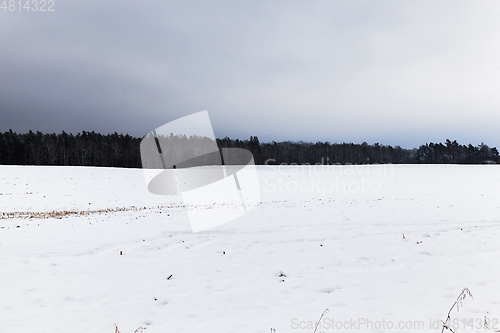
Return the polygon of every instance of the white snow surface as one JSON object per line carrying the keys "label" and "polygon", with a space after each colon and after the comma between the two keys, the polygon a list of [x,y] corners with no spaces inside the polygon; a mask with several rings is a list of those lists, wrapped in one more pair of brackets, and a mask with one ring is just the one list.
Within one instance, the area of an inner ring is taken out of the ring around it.
{"label": "white snow surface", "polygon": [[[0,218],[0,333],[115,332],[115,322],[121,333],[131,333],[142,326],[146,333],[167,332],[314,332],[313,324],[328,307],[318,332],[346,331],[387,332],[440,332],[439,320],[445,320],[448,311],[464,287],[468,287],[474,296],[464,300],[459,312],[454,309],[450,316],[460,323],[455,332],[487,330],[477,328],[485,316],[490,320],[490,330],[500,329],[500,245],[500,170],[499,166],[416,165],[370,166],[257,166],[262,200],[259,205],[241,218],[206,231],[192,234],[185,209],[179,197],[154,195],[148,192],[141,169],[67,167],[0,166],[0,213],[68,211],[95,211],[87,216],[64,215],[60,218]],[[363,320],[373,322],[373,327],[359,325]],[[417,329],[414,323],[420,321],[425,325]],[[471,319],[476,327],[465,326]]]}

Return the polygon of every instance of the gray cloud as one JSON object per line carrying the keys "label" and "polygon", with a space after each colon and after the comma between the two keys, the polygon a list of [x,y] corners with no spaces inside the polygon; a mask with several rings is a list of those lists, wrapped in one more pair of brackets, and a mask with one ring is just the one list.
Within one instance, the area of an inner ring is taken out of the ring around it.
{"label": "gray cloud", "polygon": [[141,136],[164,123],[208,108],[217,137],[247,138],[257,134],[262,141],[283,140],[376,142],[411,147],[429,141],[443,141],[447,138],[476,144],[483,141],[500,146],[500,135],[495,125],[500,121],[500,3],[493,1],[441,1],[437,2],[401,1],[248,2],[112,1],[87,1],[55,2],[53,13],[0,11],[0,131],[11,129],[23,133],[30,129],[50,132],[92,130],[104,133],[116,131]]}

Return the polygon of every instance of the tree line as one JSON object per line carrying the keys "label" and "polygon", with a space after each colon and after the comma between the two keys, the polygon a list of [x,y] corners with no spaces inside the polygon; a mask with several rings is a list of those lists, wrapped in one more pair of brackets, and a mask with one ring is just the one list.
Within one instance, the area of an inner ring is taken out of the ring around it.
{"label": "tree line", "polygon": [[[225,138],[216,140],[219,148],[243,148],[251,151],[256,164],[385,164],[488,164],[500,162],[499,152],[496,147],[491,148],[483,142],[479,145],[461,145],[454,141],[447,140],[443,143],[429,143],[413,149],[406,149],[399,146],[382,145],[377,142],[371,145],[365,142],[361,144],[342,143],[290,141],[261,143],[256,135],[246,140]],[[75,135],[64,132],[57,134],[45,134],[38,131],[20,134],[10,130],[0,134],[0,165],[42,165],[87,166],[141,168],[140,142],[143,139],[116,133],[104,135],[99,133],[83,131]]]}
{"label": "tree line", "polygon": [[456,140],[452,142],[448,139],[444,143],[429,143],[413,149],[406,149],[399,146],[383,145],[376,143],[370,145],[364,141],[363,144],[318,142],[314,143],[300,141],[296,142],[289,141],[266,143],[260,143],[258,137],[250,137],[249,140],[242,141],[225,138],[221,140],[219,146],[228,147],[239,147],[249,149],[253,154],[257,164],[353,164],[494,164],[500,161],[499,153],[496,147],[491,148],[483,143],[477,146],[470,145],[459,145]]}
{"label": "tree line", "polygon": [[95,166],[141,168],[139,145],[141,139],[126,135],[116,133],[105,135],[93,132],[84,131],[75,135],[64,132],[57,134],[44,134],[38,131],[34,134],[31,130],[26,134],[19,134],[11,130],[0,134],[0,164],[9,165],[50,165],[73,166]]}

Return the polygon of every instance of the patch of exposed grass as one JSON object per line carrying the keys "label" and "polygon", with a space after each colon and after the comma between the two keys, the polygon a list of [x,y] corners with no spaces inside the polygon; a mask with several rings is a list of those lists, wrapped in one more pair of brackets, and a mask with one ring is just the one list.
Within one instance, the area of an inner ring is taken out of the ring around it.
{"label": "patch of exposed grass", "polygon": [[5,219],[38,219],[61,218],[73,216],[87,216],[97,214],[110,214],[119,212],[136,211],[150,210],[157,209],[164,209],[183,208],[185,205],[169,205],[171,206],[140,207],[130,206],[132,207],[110,208],[105,209],[85,210],[56,210],[44,212],[4,212],[0,213],[0,220]]}

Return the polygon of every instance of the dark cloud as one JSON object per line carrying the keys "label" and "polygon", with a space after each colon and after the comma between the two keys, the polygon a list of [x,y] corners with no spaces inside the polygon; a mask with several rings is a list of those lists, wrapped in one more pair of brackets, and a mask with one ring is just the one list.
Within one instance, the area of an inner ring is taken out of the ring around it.
{"label": "dark cloud", "polygon": [[55,2],[54,13],[0,11],[0,131],[11,129],[22,133],[31,129],[46,132],[93,130],[104,133],[116,131],[141,136],[164,123],[195,112],[208,109],[216,135],[242,138],[257,134],[263,141],[282,140],[378,142],[411,147],[427,141],[444,141],[447,137],[465,142],[500,144],[500,135],[494,124],[500,122],[500,43],[500,2],[446,1],[435,2],[405,1],[243,2],[221,1],[210,2],[170,1],[87,1]]}

